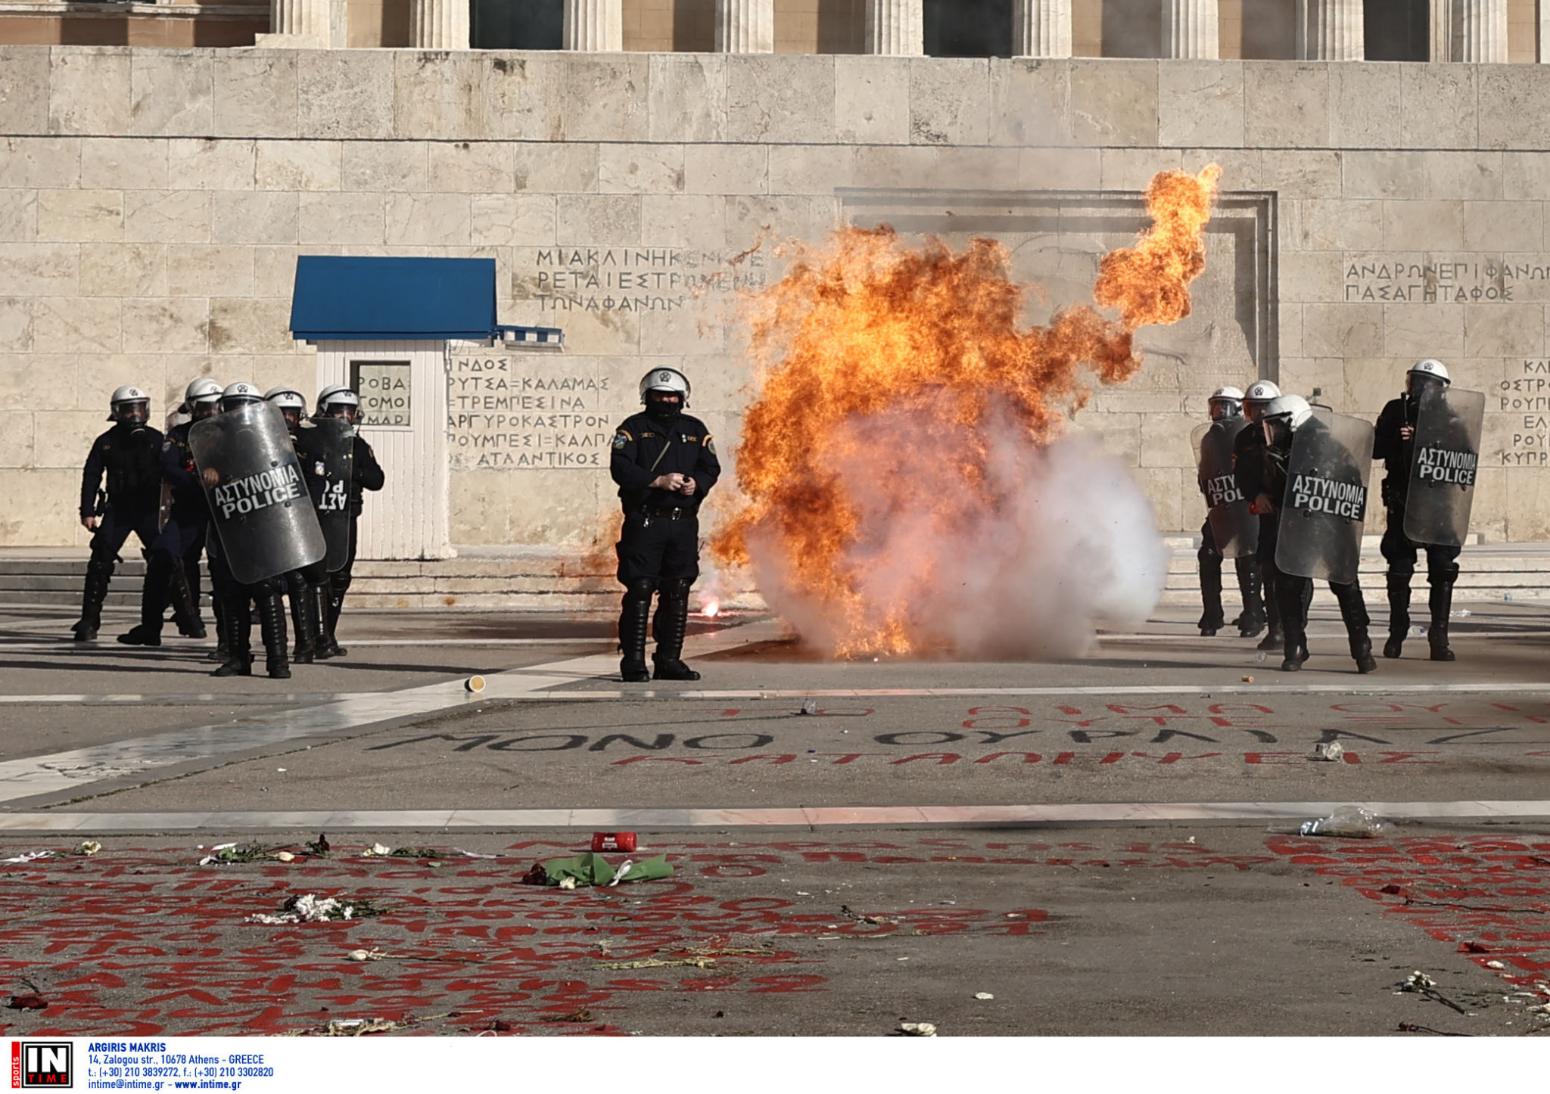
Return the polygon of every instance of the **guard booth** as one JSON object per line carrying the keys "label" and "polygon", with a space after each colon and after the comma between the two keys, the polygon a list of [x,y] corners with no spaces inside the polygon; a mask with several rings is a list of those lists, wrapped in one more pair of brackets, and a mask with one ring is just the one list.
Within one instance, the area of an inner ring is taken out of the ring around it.
{"label": "guard booth", "polygon": [[385,489],[369,496],[361,519],[358,557],[365,559],[445,559],[455,555],[449,540],[449,455],[447,445],[447,378],[451,353],[498,346],[560,350],[564,346],[561,329],[502,325],[496,321],[496,264],[493,259],[300,256],[297,262],[290,327],[293,338],[317,347],[317,387],[343,383],[359,394],[362,406],[362,432],[385,471]]}

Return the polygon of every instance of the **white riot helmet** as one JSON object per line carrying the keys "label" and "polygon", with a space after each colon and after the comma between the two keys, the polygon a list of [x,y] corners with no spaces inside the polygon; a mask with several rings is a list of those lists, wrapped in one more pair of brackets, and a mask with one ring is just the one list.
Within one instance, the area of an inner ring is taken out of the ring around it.
{"label": "white riot helmet", "polygon": [[1451,378],[1448,368],[1441,362],[1434,359],[1425,359],[1417,362],[1408,370],[1407,376],[1416,376],[1433,379],[1446,385],[1451,383]]}
{"label": "white riot helmet", "polygon": [[115,389],[110,398],[110,413],[108,421],[144,425],[149,419],[149,396],[141,389],[132,385],[124,385]]}
{"label": "white riot helmet", "polygon": [[1265,406],[1274,399],[1282,395],[1278,385],[1268,380],[1261,380],[1251,384],[1244,397],[1244,412],[1250,421],[1258,421],[1263,414]]}
{"label": "white riot helmet", "polygon": [[227,386],[221,393],[219,406],[224,413],[240,406],[259,403],[263,401],[262,393],[255,385],[244,382],[236,382]]}
{"label": "white riot helmet", "polygon": [[1212,421],[1238,417],[1242,412],[1243,392],[1235,387],[1228,386],[1217,389],[1208,399],[1209,415]]}
{"label": "white riot helmet", "polygon": [[272,403],[279,408],[288,425],[294,430],[299,424],[306,411],[306,403],[304,395],[291,388],[282,385],[273,388],[265,394],[265,401]]}
{"label": "white riot helmet", "polygon": [[222,387],[219,382],[207,377],[202,377],[190,382],[185,390],[185,399],[179,410],[195,420],[200,420],[215,412],[222,393]]}
{"label": "white riot helmet", "polygon": [[360,413],[360,402],[356,393],[341,385],[333,385],[320,392],[318,404],[318,417],[343,417],[352,424],[358,420]]}
{"label": "white riot helmet", "polygon": [[340,392],[350,390],[346,384],[329,384],[322,388],[318,394],[315,406],[315,412],[321,416],[330,397]]}
{"label": "white riot helmet", "polygon": [[1277,396],[1265,405],[1261,418],[1267,443],[1275,443],[1278,436],[1290,436],[1312,416],[1311,406],[1304,397],[1293,394]]}
{"label": "white riot helmet", "polygon": [[648,403],[648,393],[652,391],[674,392],[682,396],[682,404],[685,409],[689,406],[690,384],[685,375],[675,369],[663,367],[654,369],[647,373],[640,382],[640,397],[643,404]]}

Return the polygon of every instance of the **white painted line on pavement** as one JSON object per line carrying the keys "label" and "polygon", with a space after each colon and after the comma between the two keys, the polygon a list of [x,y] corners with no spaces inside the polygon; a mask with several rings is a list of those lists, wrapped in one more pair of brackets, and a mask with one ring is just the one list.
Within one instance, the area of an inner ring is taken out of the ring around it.
{"label": "white painted line on pavement", "polygon": [[1362,806],[1388,820],[1550,820],[1550,800],[1419,802],[1249,802],[1083,803],[1032,805],[806,807],[722,809],[696,808],[479,810],[359,810],[192,812],[50,812],[0,813],[0,832],[175,832],[256,829],[346,830],[351,829],[527,829],[664,830],[711,827],[981,826],[1203,822],[1237,823],[1293,822],[1325,816],[1341,805]]}
{"label": "white painted line on pavement", "polygon": [[1172,685],[922,688],[846,688],[693,690],[671,691],[649,687],[546,691],[538,695],[496,686],[504,676],[492,677],[483,697],[502,700],[587,701],[627,699],[661,701],[782,700],[812,698],[946,698],[988,696],[1019,697],[1109,695],[1184,695],[1188,696],[1241,695],[1357,694],[1362,695],[1412,694],[1550,694],[1550,681],[1488,683],[1390,684],[1294,684]]}
{"label": "white painted line on pavement", "polygon": [[[93,784],[120,778],[143,778],[164,767],[222,760],[245,753],[286,746],[301,740],[345,735],[354,731],[488,701],[489,693],[475,694],[465,691],[463,675],[434,684],[388,692],[357,694],[311,707],[291,708],[253,716],[239,721],[177,730],[8,761],[0,761],[0,804],[62,792],[78,793]],[[504,693],[515,698],[543,698],[542,690],[617,671],[617,659],[611,655],[593,655],[488,675],[488,685],[499,683]],[[713,652],[764,639],[766,624],[730,626],[696,640],[696,651]]]}

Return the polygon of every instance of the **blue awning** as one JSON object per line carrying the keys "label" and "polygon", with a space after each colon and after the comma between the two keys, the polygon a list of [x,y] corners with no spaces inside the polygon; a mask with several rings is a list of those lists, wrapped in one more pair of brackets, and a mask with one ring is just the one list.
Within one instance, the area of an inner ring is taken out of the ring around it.
{"label": "blue awning", "polygon": [[297,259],[290,328],[294,338],[307,341],[416,340],[515,341],[547,345],[561,345],[564,336],[558,328],[513,327],[496,322],[496,261],[486,258],[303,256]]}

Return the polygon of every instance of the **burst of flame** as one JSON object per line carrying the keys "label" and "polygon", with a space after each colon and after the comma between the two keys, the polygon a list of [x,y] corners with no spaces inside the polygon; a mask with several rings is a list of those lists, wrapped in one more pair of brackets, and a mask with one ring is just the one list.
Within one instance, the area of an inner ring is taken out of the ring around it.
{"label": "burst of flame", "polygon": [[712,619],[718,616],[720,609],[719,599],[709,598],[702,605],[700,611],[705,618]]}
{"label": "burst of flame", "polygon": [[[910,652],[909,586],[939,577],[923,570],[891,583],[881,604],[867,577],[879,560],[867,557],[868,520],[879,515],[917,515],[922,532],[949,527],[998,502],[985,487],[986,417],[1009,410],[1036,446],[1058,437],[1069,414],[1088,400],[1083,365],[1103,384],[1125,382],[1142,366],[1131,339],[1138,326],[1175,323],[1190,313],[1189,283],[1204,269],[1203,235],[1220,170],[1212,164],[1197,176],[1171,171],[1154,177],[1146,197],[1153,224],[1134,246],[1104,256],[1093,294],[1096,303],[1119,313],[1114,319],[1085,304],[1063,310],[1045,327],[1019,328],[1027,288],[1010,280],[1010,256],[1002,243],[978,237],[958,254],[937,238],[910,249],[891,228],[839,230],[824,248],[801,247],[784,279],[752,298],[751,349],[763,386],[746,415],[736,470],[747,503],[712,540],[712,553],[725,564],[746,564],[751,543],[769,544],[795,592],[819,604],[840,635],[834,653]],[[847,455],[865,444],[872,457],[881,438],[864,422],[894,422],[892,473],[857,485],[846,480]]]}

